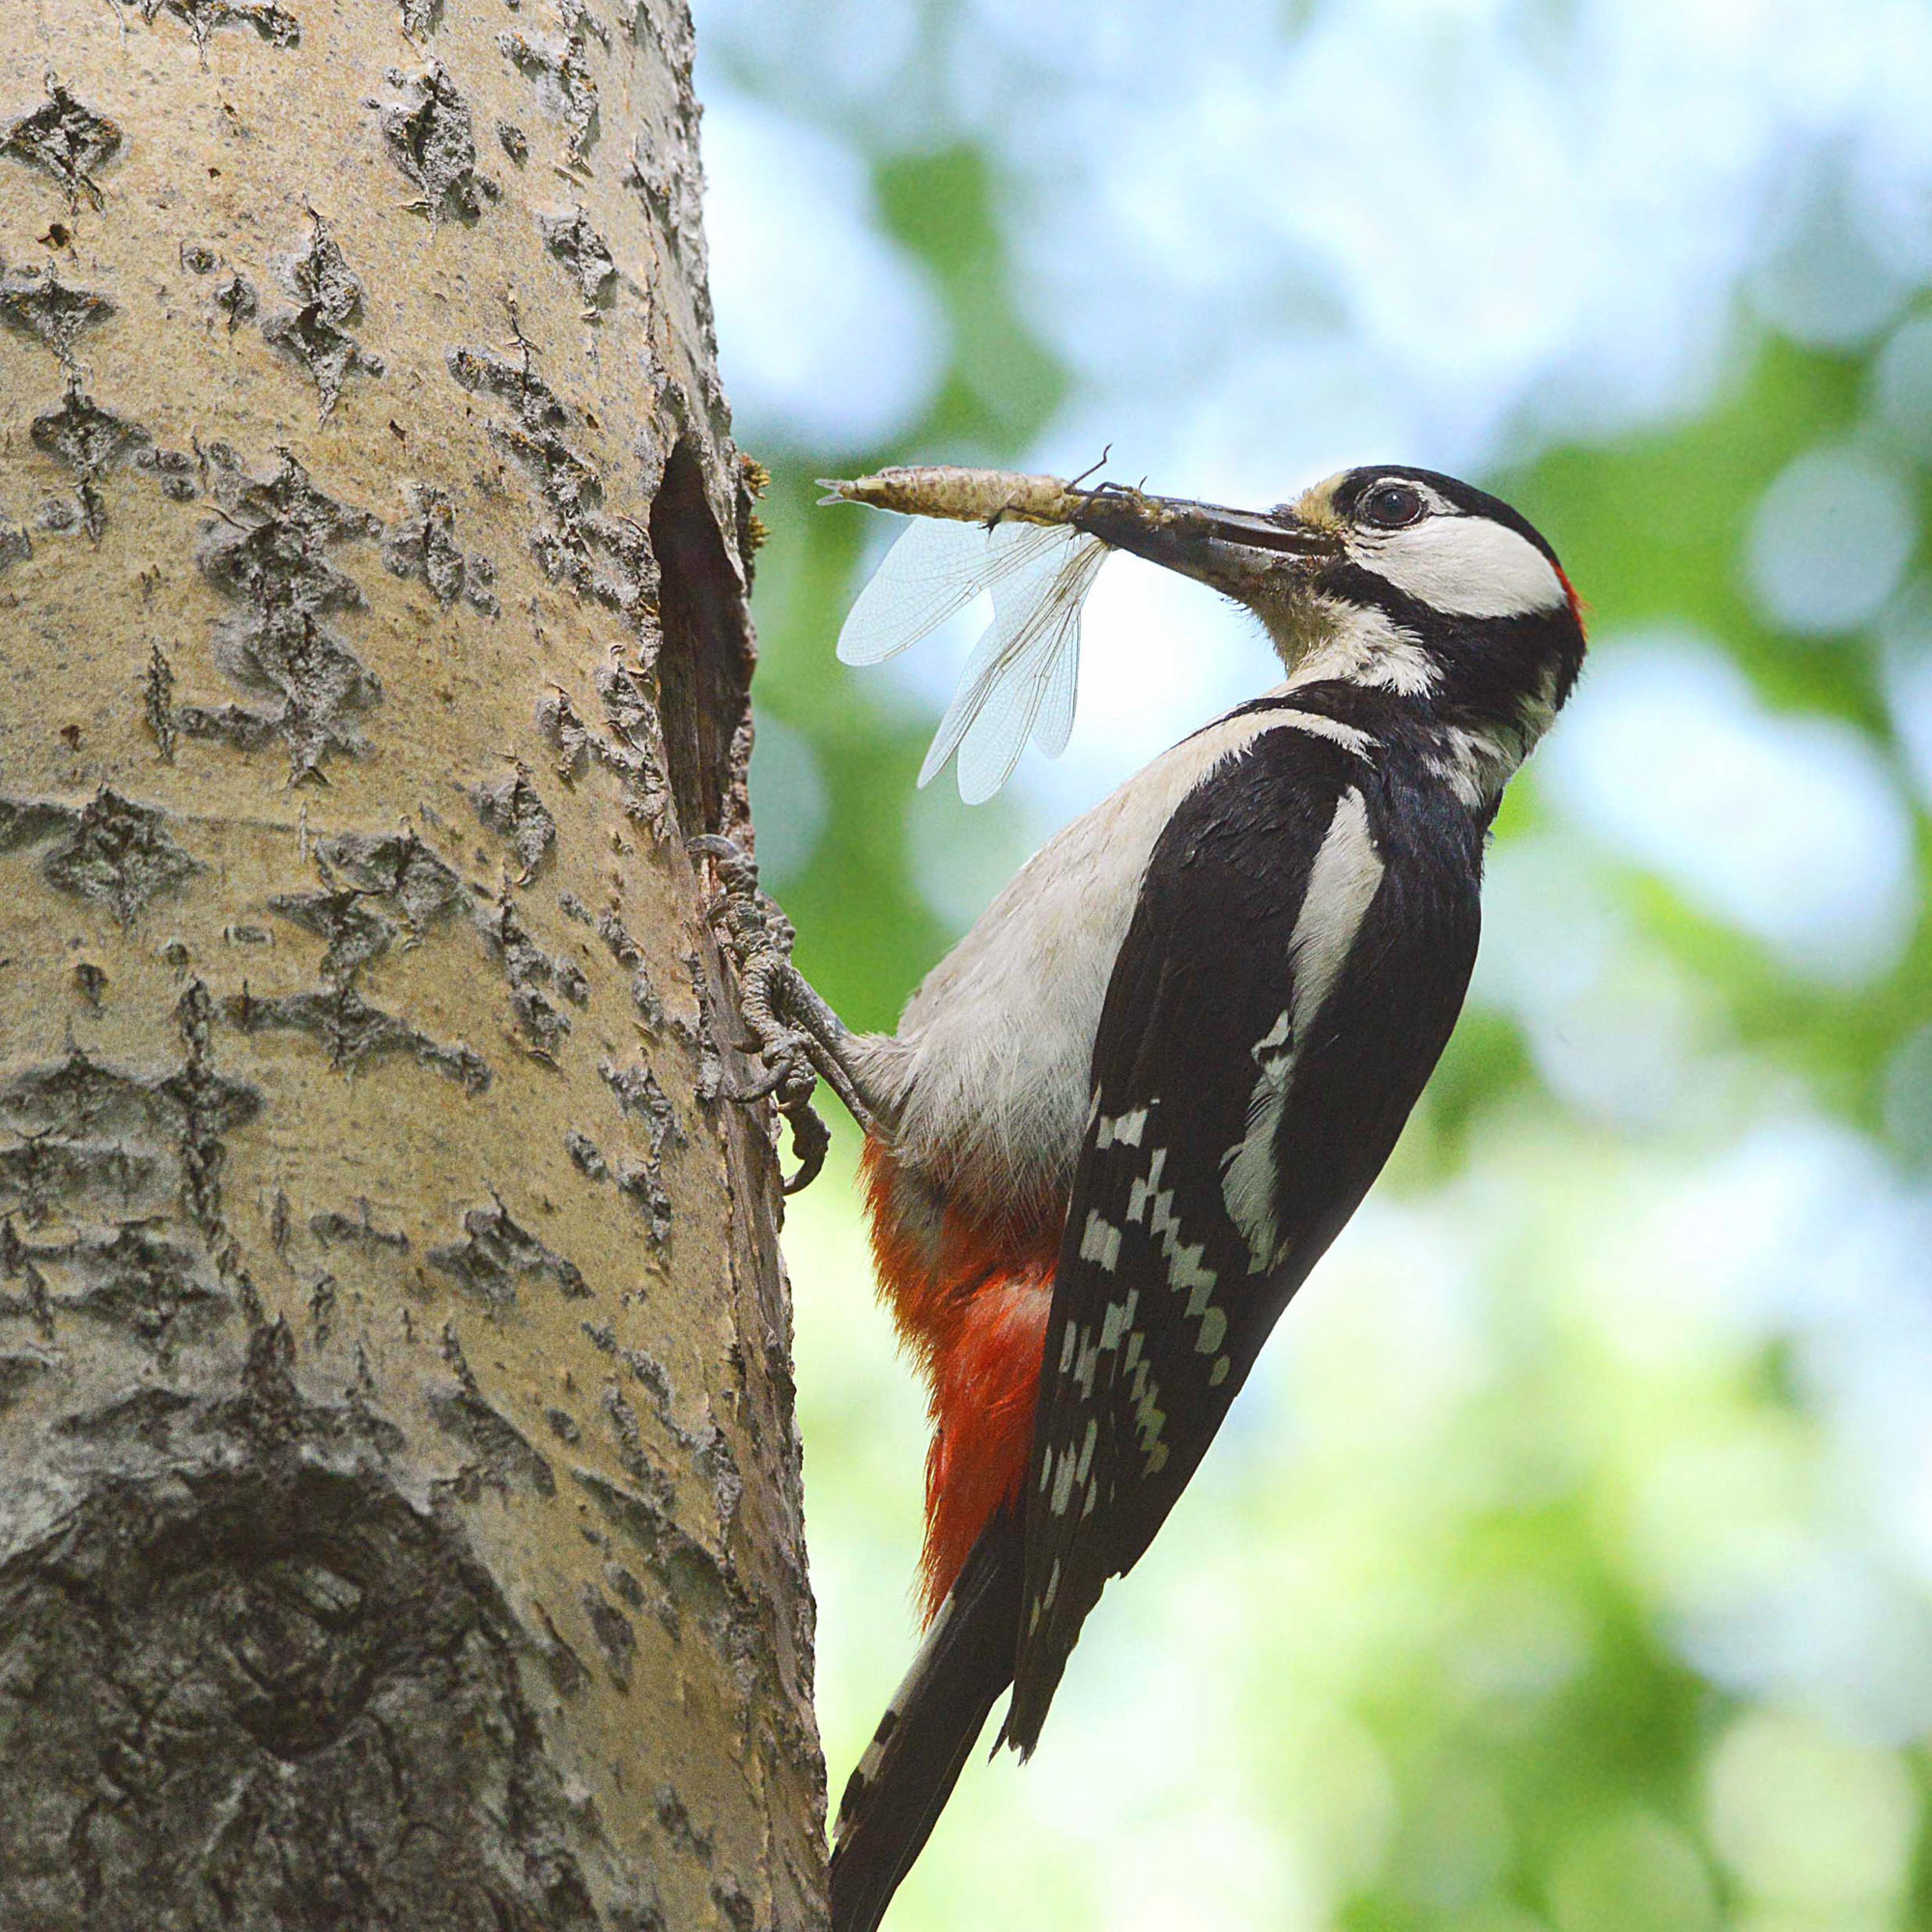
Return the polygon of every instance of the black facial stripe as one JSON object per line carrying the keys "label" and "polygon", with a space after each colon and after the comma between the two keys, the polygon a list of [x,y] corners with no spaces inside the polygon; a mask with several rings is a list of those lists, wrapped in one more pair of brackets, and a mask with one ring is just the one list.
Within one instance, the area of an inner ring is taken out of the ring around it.
{"label": "black facial stripe", "polygon": [[1512,716],[1522,697],[1538,690],[1549,667],[1556,671],[1551,696],[1559,704],[1566,699],[1580,669],[1584,649],[1582,633],[1567,605],[1512,616],[1479,617],[1447,613],[1402,590],[1363,566],[1344,559],[1321,568],[1311,581],[1315,591],[1348,607],[1376,610],[1393,624],[1411,634],[1442,672],[1446,683],[1435,701],[1444,706],[1470,705],[1501,717]]}

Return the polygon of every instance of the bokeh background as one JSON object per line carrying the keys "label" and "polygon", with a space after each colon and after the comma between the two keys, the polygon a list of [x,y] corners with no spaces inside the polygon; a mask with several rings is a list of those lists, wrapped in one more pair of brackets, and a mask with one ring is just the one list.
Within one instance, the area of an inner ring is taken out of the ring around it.
{"label": "bokeh background", "polygon": [[[1932,6],[1870,0],[698,0],[708,216],[723,369],[742,442],[774,469],[754,602],[762,641],[753,796],[766,878],[799,923],[801,963],[853,1024],[891,1027],[905,994],[1039,838],[1189,728],[1273,680],[1257,637],[1203,591],[1117,558],[1094,594],[1074,742],[979,810],[912,781],[971,631],[863,674],[834,663],[837,625],[893,520],[814,506],[813,477],[908,458],[1107,471],[1165,491],[1263,505],[1357,461],[1414,460],[1484,479],[1550,533],[1593,612],[1594,658],[1580,692],[1501,816],[1472,1004],[1386,1179],[1293,1307],[1203,1473],[1152,1552],[1091,1623],[1035,1763],[975,1763],[891,1921],[898,1930],[1255,1927],[1293,1932],[1879,1932],[1932,1924],[1932,934],[1927,913],[1932,698]],[[837,1792],[910,1653],[923,1411],[870,1291],[848,1135],[789,1219],[824,1726]]]}

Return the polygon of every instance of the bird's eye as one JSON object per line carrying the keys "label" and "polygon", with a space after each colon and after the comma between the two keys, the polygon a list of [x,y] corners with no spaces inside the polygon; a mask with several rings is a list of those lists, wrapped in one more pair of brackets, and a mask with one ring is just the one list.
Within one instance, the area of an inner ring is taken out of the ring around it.
{"label": "bird's eye", "polygon": [[1419,521],[1425,513],[1426,505],[1420,493],[1410,485],[1397,482],[1384,482],[1370,489],[1357,507],[1360,520],[1378,528],[1395,529],[1409,526]]}

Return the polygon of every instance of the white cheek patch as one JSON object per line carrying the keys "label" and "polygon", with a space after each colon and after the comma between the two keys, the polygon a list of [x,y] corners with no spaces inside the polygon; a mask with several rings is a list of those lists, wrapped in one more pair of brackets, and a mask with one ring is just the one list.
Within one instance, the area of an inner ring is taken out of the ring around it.
{"label": "white cheek patch", "polygon": [[1558,572],[1539,549],[1514,529],[1480,517],[1431,516],[1408,529],[1385,533],[1356,533],[1350,546],[1355,560],[1404,593],[1445,614],[1481,618],[1501,618],[1555,610],[1569,601]]}

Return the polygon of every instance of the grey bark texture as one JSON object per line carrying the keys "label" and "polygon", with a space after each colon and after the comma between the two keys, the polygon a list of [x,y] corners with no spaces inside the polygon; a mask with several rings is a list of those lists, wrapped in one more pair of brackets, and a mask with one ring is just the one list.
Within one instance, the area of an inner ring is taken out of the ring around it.
{"label": "grey bark texture", "polygon": [[670,0],[9,0],[0,9],[0,1929],[571,1932],[821,1926],[823,1774],[810,1709],[811,1629],[770,1122],[720,1098],[730,997],[687,839],[747,826],[753,469],[734,454],[714,370],[687,14]]}

